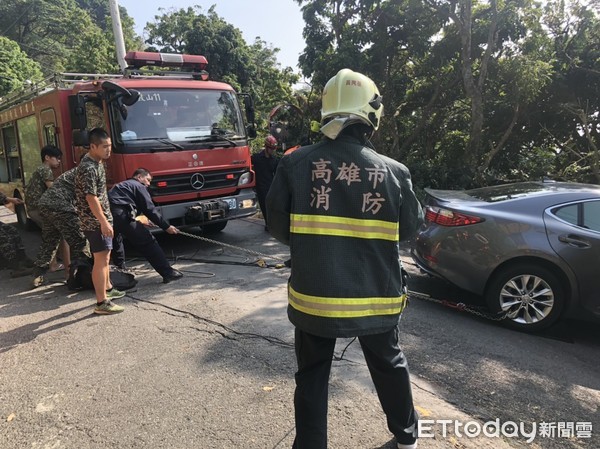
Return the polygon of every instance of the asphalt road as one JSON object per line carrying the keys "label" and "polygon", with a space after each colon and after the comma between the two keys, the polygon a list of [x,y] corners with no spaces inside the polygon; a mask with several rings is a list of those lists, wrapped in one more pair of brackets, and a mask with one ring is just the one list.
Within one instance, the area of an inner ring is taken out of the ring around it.
{"label": "asphalt road", "polygon": [[[115,316],[93,316],[93,292],[68,293],[58,273],[51,276],[55,282],[36,290],[29,290],[29,278],[11,279],[6,270],[0,273],[0,448],[290,448],[293,440],[293,375],[295,368],[293,329],[286,317],[285,287],[289,269],[261,268],[252,264],[256,256],[188,237],[163,235],[158,239],[186,278],[164,286],[157,275],[129,249],[130,263],[136,270],[139,286],[121,301],[126,312]],[[568,322],[542,336],[514,332],[484,318],[414,297],[402,318],[403,346],[411,367],[414,398],[422,419],[431,421],[419,443],[419,448],[600,448],[600,326]],[[394,447],[359,348],[353,340],[339,340],[330,386],[329,447],[390,449]],[[270,238],[257,218],[230,223],[215,239],[286,260],[287,249]],[[420,275],[404,251],[402,255],[412,276],[410,289],[433,297],[479,305],[479,300],[436,280]],[[469,424],[471,432],[497,420],[498,426],[512,422],[523,425],[528,434],[534,425],[538,433],[529,444],[507,426],[500,435],[468,437],[461,427],[457,435],[454,426]],[[31,256],[39,243],[39,233],[22,232]],[[540,434],[540,428],[554,433],[554,438]],[[2,212],[1,220],[12,219]]]}

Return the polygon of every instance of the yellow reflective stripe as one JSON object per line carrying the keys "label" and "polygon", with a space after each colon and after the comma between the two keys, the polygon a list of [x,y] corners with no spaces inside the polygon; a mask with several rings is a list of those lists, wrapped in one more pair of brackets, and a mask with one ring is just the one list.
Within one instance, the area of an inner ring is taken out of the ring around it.
{"label": "yellow reflective stripe", "polygon": [[398,241],[399,237],[398,223],[394,222],[379,220],[346,218],[348,217],[313,215],[291,214],[290,232],[300,234],[325,235],[352,237],[366,239],[380,239],[394,241]]}
{"label": "yellow reflective stripe", "polygon": [[333,298],[312,296],[299,293],[290,286],[288,286],[288,300],[290,305],[295,309],[311,315],[332,318],[352,318],[381,315],[389,315],[401,313],[406,304],[406,294],[396,297],[374,297],[352,298]]}

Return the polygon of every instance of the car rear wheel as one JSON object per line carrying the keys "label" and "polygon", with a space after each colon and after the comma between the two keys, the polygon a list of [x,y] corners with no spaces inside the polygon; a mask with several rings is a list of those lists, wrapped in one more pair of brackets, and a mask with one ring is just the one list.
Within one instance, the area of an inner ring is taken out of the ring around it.
{"label": "car rear wheel", "polygon": [[557,321],[565,305],[565,295],[558,277],[551,271],[545,268],[531,264],[520,264],[504,270],[495,275],[486,293],[486,302],[492,311],[506,316],[502,323],[509,327],[528,332],[534,332],[549,327]]}

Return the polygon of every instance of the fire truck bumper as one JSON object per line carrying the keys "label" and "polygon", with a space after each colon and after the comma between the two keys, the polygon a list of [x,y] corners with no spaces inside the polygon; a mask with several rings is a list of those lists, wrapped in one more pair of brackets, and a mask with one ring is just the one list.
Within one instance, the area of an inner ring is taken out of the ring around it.
{"label": "fire truck bumper", "polygon": [[255,192],[251,189],[243,189],[236,195],[169,205],[159,207],[163,218],[171,224],[178,227],[193,226],[200,226],[204,224],[226,221],[250,216],[256,213],[257,209],[257,202]]}

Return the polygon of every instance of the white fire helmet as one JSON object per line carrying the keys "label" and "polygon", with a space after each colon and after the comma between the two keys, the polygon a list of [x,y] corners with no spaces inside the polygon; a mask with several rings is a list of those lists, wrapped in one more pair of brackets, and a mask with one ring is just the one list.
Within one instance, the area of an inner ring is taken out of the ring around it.
{"label": "white fire helmet", "polygon": [[376,85],[371,79],[360,73],[347,69],[342,69],[327,82],[323,91],[321,115],[321,133],[334,140],[344,128],[352,124],[361,123],[371,126],[374,131],[378,129],[383,109],[382,98]]}

